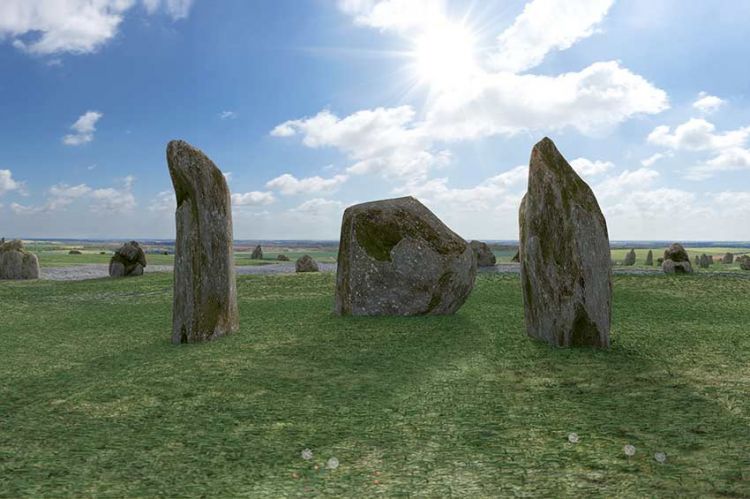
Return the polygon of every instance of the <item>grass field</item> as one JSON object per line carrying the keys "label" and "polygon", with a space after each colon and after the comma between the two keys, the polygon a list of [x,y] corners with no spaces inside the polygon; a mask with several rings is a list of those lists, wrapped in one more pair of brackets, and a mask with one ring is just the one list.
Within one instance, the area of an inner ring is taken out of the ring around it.
{"label": "grass field", "polygon": [[[481,275],[470,299],[456,316],[404,318],[337,318],[331,314],[334,275],[241,276],[238,281],[242,331],[207,345],[170,345],[172,275],[152,274],[135,279],[64,282],[0,282],[0,497],[206,497],[308,497],[312,496],[385,497],[515,496],[520,497],[750,497],[750,310],[747,306],[750,279],[710,275],[615,277],[613,345],[610,351],[555,350],[525,338],[518,279],[510,275]],[[627,443],[636,446],[636,455],[628,459],[622,449]],[[335,471],[324,467],[333,455],[341,462]],[[652,459],[657,450],[668,454],[664,465]],[[314,452],[309,462],[299,456],[306,447]],[[580,435],[579,443],[567,442],[571,431]]]}

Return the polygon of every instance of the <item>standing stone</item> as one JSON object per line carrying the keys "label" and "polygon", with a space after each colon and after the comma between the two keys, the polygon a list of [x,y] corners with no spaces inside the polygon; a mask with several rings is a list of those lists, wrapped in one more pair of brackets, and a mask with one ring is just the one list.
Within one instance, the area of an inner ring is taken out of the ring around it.
{"label": "standing stone", "polygon": [[280,261],[289,261],[289,257],[283,254],[278,254],[277,256],[277,260]]}
{"label": "standing stone", "polygon": [[496,258],[494,254],[486,243],[474,240],[470,242],[470,244],[476,258],[478,267],[494,267],[496,263]]}
{"label": "standing stone", "polygon": [[700,257],[699,255],[695,255],[694,262],[696,267],[700,267]]}
{"label": "standing stone", "polygon": [[689,257],[686,251],[682,245],[678,243],[673,243],[670,247],[665,250],[662,265],[662,269],[666,274],[680,273],[680,274],[693,272]]}
{"label": "standing stone", "polygon": [[584,346],[607,348],[610,344],[609,334],[611,319],[612,285],[610,251],[606,221],[590,188],[574,171],[549,138],[544,138],[532,148],[529,169],[528,190],[522,201],[519,212],[521,280],[523,293],[526,329],[529,336],[559,347]]}
{"label": "standing stone", "polygon": [[705,253],[700,256],[700,268],[709,268],[709,260],[706,254]]}
{"label": "standing stone", "polygon": [[714,263],[713,255],[706,255],[709,265],[713,265]]}
{"label": "standing stone", "polygon": [[453,314],[462,306],[472,290],[476,274],[476,263],[470,244],[451,230],[424,205],[411,196],[353,205],[346,209],[343,216],[338,258],[335,313],[339,315],[393,315],[400,316]]}
{"label": "standing stone", "polygon": [[3,239],[0,243],[0,279],[17,280],[21,280],[38,279],[40,274],[38,259],[36,255],[26,251],[21,240],[12,240],[7,242]]}
{"label": "standing stone", "polygon": [[250,258],[252,259],[261,260],[263,259],[263,254],[262,250],[261,245],[257,245],[252,253]]}
{"label": "standing stone", "polygon": [[722,263],[727,264],[732,264],[734,260],[734,256],[733,253],[729,252],[727,252],[724,256],[722,260]]}
{"label": "standing stone", "polygon": [[649,250],[646,257],[645,264],[647,266],[653,266],[653,254],[652,250]]}
{"label": "standing stone", "polygon": [[167,161],[177,200],[174,278],[173,327],[172,343],[190,343],[211,340],[237,330],[239,326],[232,244],[233,244],[232,217],[230,193],[224,175],[203,152],[182,141],[171,141],[167,147]]}
{"label": "standing stone", "polygon": [[145,253],[136,241],[130,241],[118,249],[110,259],[109,274],[112,277],[141,276],[146,266],[146,260]]}
{"label": "standing stone", "polygon": [[299,273],[306,272],[318,272],[319,268],[317,262],[313,258],[308,255],[304,255],[298,259],[295,263],[295,271]]}
{"label": "standing stone", "polygon": [[629,253],[627,253],[624,261],[624,265],[629,266],[631,266],[635,264],[636,260],[636,255],[634,249],[631,249]]}
{"label": "standing stone", "polygon": [[743,270],[750,270],[750,257],[746,256],[740,260],[740,268]]}

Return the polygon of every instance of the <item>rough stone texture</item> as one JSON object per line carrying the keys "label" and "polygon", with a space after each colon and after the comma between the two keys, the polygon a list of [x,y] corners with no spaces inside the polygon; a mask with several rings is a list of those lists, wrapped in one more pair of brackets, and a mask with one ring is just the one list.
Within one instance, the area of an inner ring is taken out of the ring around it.
{"label": "rough stone texture", "polygon": [[661,266],[663,264],[664,260],[664,258],[663,257],[659,257],[658,259],[657,257],[657,264]]}
{"label": "rough stone texture", "polygon": [[668,259],[662,263],[662,269],[665,273],[670,274],[685,274],[692,273],[692,267],[689,261],[676,262],[672,260]]}
{"label": "rough stone texture", "polygon": [[145,254],[137,241],[130,241],[118,249],[110,259],[109,272],[109,276],[114,277],[141,276],[146,265],[146,259]]}
{"label": "rough stone texture", "polygon": [[344,211],[338,257],[335,313],[342,315],[395,315],[400,316],[453,314],[462,306],[472,290],[476,274],[476,263],[471,245],[451,230],[425,206],[411,196],[353,205]]}
{"label": "rough stone texture", "polygon": [[700,268],[709,268],[709,260],[706,254],[702,254],[700,257],[699,264]]}
{"label": "rough stone texture", "polygon": [[730,252],[727,252],[722,259],[722,263],[727,264],[732,264],[734,260],[734,254]]}
{"label": "rough stone texture", "polygon": [[675,262],[690,262],[689,257],[686,251],[683,246],[679,243],[673,243],[670,247],[665,250],[664,255],[664,260],[672,260]]}
{"label": "rough stone texture", "polygon": [[624,260],[624,265],[629,266],[631,266],[635,264],[636,260],[636,255],[634,249],[631,249],[626,255],[625,259]]}
{"label": "rough stone texture", "polygon": [[612,285],[610,250],[606,221],[590,188],[574,171],[549,138],[544,138],[532,149],[529,169],[528,190],[522,201],[519,212],[521,280],[525,310],[526,331],[529,336],[559,347],[584,346],[607,348],[610,344],[609,334],[611,319]]}
{"label": "rough stone texture", "polygon": [[511,262],[520,262],[520,252],[517,250],[513,257],[511,258]]}
{"label": "rough stone texture", "polygon": [[283,254],[278,254],[277,256],[277,260],[280,261],[288,261],[290,260],[289,257]]}
{"label": "rough stone texture", "polygon": [[313,258],[308,255],[304,255],[298,259],[295,263],[295,271],[299,273],[304,272],[318,272],[319,268],[317,262]]}
{"label": "rough stone texture", "polygon": [[174,278],[173,327],[172,343],[190,343],[211,340],[237,330],[239,325],[232,245],[233,237],[230,193],[224,175],[203,152],[182,141],[171,141],[167,147],[167,161],[177,200]]}
{"label": "rough stone texture", "polygon": [[263,258],[263,254],[262,249],[260,245],[257,245],[252,253],[250,257],[252,259],[262,260]]}
{"label": "rough stone texture", "polygon": [[649,266],[653,266],[654,262],[653,261],[653,254],[652,250],[649,250],[646,257],[645,264],[645,265]]}
{"label": "rough stone texture", "polygon": [[5,242],[4,237],[0,244],[0,279],[19,280],[38,279],[40,274],[38,259],[36,255],[29,252],[24,249],[23,241],[17,240],[13,240]]}
{"label": "rough stone texture", "polygon": [[496,265],[496,258],[494,254],[486,243],[479,241],[474,240],[470,242],[470,244],[476,258],[478,267],[490,267]]}
{"label": "rough stone texture", "polygon": [[740,268],[743,270],[750,270],[750,257],[744,257],[740,262]]}

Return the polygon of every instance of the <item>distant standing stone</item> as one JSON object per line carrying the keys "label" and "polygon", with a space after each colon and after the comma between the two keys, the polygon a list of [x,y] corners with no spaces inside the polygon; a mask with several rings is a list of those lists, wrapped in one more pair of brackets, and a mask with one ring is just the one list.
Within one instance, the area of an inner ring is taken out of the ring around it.
{"label": "distant standing stone", "polygon": [[624,265],[629,266],[631,266],[635,264],[636,260],[636,255],[634,249],[631,249],[629,253],[627,253],[624,261]]}
{"label": "distant standing stone", "polygon": [[745,256],[745,257],[741,259],[740,264],[740,268],[743,270],[750,270],[750,257]]}
{"label": "distant standing stone", "polygon": [[649,250],[646,257],[645,264],[645,265],[649,266],[653,266],[653,254],[652,250]]}
{"label": "distant standing stone", "polygon": [[70,255],[81,255],[82,253],[81,251],[77,250],[71,250],[67,253]]}
{"label": "distant standing stone", "polygon": [[678,243],[673,243],[670,247],[665,250],[662,265],[662,269],[666,274],[685,273],[692,273],[692,268],[689,257],[683,246]]}
{"label": "distant standing stone", "polygon": [[479,241],[474,240],[470,242],[470,244],[476,258],[478,267],[491,267],[495,266],[496,262],[496,258],[494,254],[486,243]]}
{"label": "distant standing stone", "polygon": [[425,206],[412,196],[364,203],[348,207],[343,216],[338,258],[335,313],[341,315],[371,316],[380,315],[404,316],[453,314],[462,306],[472,290],[476,274],[476,263],[471,245],[449,228]]}
{"label": "distant standing stone", "polygon": [[705,253],[700,256],[700,268],[709,268],[709,260],[706,254]]}
{"label": "distant standing stone", "polygon": [[734,260],[734,256],[733,253],[729,252],[726,252],[722,260],[722,263],[727,264],[732,264]]}
{"label": "distant standing stone", "polygon": [[295,264],[295,271],[299,273],[306,272],[318,272],[319,268],[317,262],[313,258],[308,255],[304,255],[297,260]]}
{"label": "distant standing stone", "polygon": [[231,203],[230,194],[224,175],[203,152],[182,141],[171,141],[167,147],[167,161],[177,200],[172,343],[191,343],[211,340],[237,330],[239,326],[232,244],[233,240]]}
{"label": "distant standing stone", "polygon": [[263,259],[263,254],[262,250],[261,245],[257,245],[252,253],[250,258],[252,259],[261,260]]}
{"label": "distant standing stone", "polygon": [[40,273],[38,259],[36,255],[26,251],[21,240],[12,240],[7,242],[3,239],[0,243],[0,279],[15,280],[21,280],[38,279]]}
{"label": "distant standing stone", "polygon": [[290,260],[289,257],[283,254],[278,254],[277,256],[277,260],[280,261],[288,261]]}
{"label": "distant standing stone", "polygon": [[528,190],[522,201],[519,212],[521,273],[526,329],[529,336],[559,347],[584,346],[607,348],[610,344],[612,288],[610,249],[606,221],[590,188],[574,171],[549,138],[544,138],[532,148],[529,169]]}
{"label": "distant standing stone", "polygon": [[109,276],[114,277],[141,276],[147,264],[145,254],[137,241],[130,241],[118,249],[110,259],[109,270]]}

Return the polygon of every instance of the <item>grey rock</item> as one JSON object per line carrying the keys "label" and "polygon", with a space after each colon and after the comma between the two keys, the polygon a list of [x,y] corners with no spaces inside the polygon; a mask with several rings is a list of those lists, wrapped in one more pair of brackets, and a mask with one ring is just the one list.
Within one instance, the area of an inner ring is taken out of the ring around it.
{"label": "grey rock", "polygon": [[653,251],[651,250],[649,250],[646,257],[645,264],[647,266],[653,266],[654,262],[653,261]]}
{"label": "grey rock", "polygon": [[670,259],[665,259],[662,264],[662,270],[667,274],[688,274],[693,272],[692,267],[689,261],[684,261],[676,262]]}
{"label": "grey rock", "polygon": [[631,249],[629,253],[627,253],[624,261],[624,265],[629,266],[631,266],[635,264],[636,260],[636,255],[634,249]]}
{"label": "grey rock", "polygon": [[673,243],[670,247],[665,250],[664,255],[664,260],[671,260],[675,262],[690,262],[689,257],[686,251],[683,246],[679,243]]}
{"label": "grey rock", "polygon": [[734,256],[733,253],[729,252],[727,252],[722,259],[722,263],[727,264],[732,264],[734,260]]}
{"label": "grey rock", "polygon": [[182,141],[171,141],[167,147],[167,161],[177,200],[172,343],[190,343],[211,340],[238,330],[239,325],[233,253],[232,211],[230,194],[224,175],[203,152]]}
{"label": "grey rock", "polygon": [[319,268],[317,262],[313,258],[308,255],[304,255],[295,262],[295,271],[299,273],[304,272],[318,272]]}
{"label": "grey rock", "polygon": [[130,241],[119,248],[110,259],[109,274],[112,277],[118,277],[139,276],[143,274],[143,268],[147,265],[145,254],[137,241]]}
{"label": "grey rock", "polygon": [[25,250],[22,240],[12,240],[7,242],[3,239],[0,243],[0,279],[15,280],[21,280],[38,279],[40,273],[38,259],[36,255]]}
{"label": "grey rock", "polygon": [[750,270],[750,257],[745,256],[740,262],[740,268],[743,270]]}
{"label": "grey rock", "polygon": [[700,256],[699,263],[700,268],[709,268],[710,262],[708,257],[705,253]]}
{"label": "grey rock", "polygon": [[353,205],[346,209],[343,216],[338,258],[335,313],[341,315],[391,315],[400,316],[453,314],[462,306],[472,290],[476,275],[476,264],[472,248],[466,241],[451,230],[424,205],[411,196]]}
{"label": "grey rock", "polygon": [[612,288],[610,249],[606,221],[590,188],[574,171],[549,138],[544,138],[532,148],[529,168],[528,189],[519,209],[521,275],[526,327],[529,336],[559,347],[584,346],[607,348],[610,344]]}
{"label": "grey rock", "polygon": [[663,264],[664,260],[664,258],[663,257],[659,257],[658,259],[657,257],[657,263],[660,267]]}
{"label": "grey rock", "polygon": [[277,256],[277,260],[280,261],[288,261],[290,260],[289,257],[283,254],[278,254]]}
{"label": "grey rock", "polygon": [[249,258],[254,259],[262,260],[263,258],[263,254],[262,249],[260,245],[257,245]]}
{"label": "grey rock", "polygon": [[476,258],[478,267],[491,267],[496,265],[496,258],[494,254],[486,243],[480,241],[472,240],[470,244]]}

